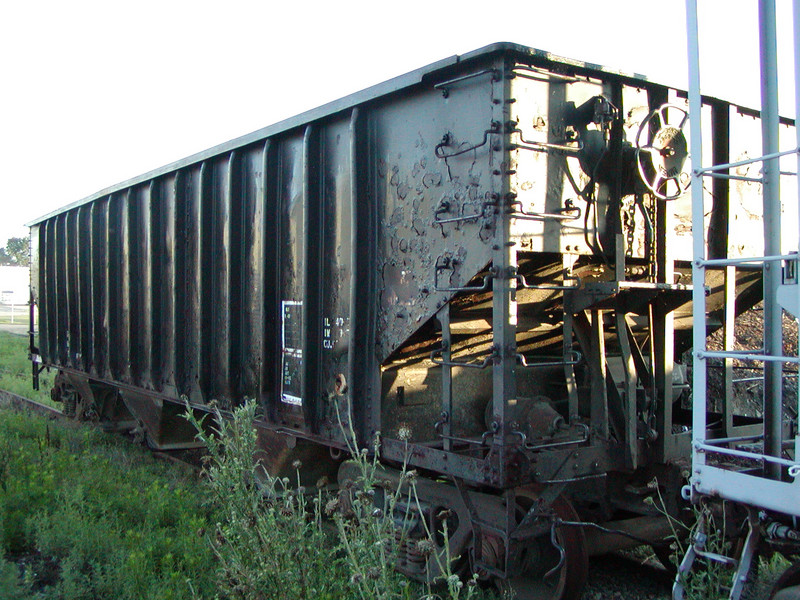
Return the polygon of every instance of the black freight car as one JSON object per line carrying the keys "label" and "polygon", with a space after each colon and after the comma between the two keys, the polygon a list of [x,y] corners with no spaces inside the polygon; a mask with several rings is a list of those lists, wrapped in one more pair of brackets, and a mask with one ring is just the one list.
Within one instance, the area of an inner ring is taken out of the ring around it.
{"label": "black freight car", "polygon": [[[425,68],[97,193],[32,223],[32,298],[39,310],[39,337],[32,335],[31,354],[60,372],[54,394],[76,418],[94,418],[109,427],[138,427],[154,448],[174,448],[193,444],[193,433],[180,417],[184,398],[200,411],[213,402],[224,410],[250,397],[258,400],[267,416],[257,427],[276,473],[298,456],[310,456],[319,470],[336,470],[344,440],[335,414],[345,414],[364,445],[378,432],[387,473],[410,451],[409,463],[426,476],[419,488],[433,521],[439,506],[452,509],[450,551],[466,557],[482,576],[509,582],[526,598],[574,598],[581,594],[588,554],[625,545],[629,537],[603,534],[593,523],[658,542],[665,531],[658,515],[645,500],[655,494],[654,476],[670,507],[680,487],[680,469],[690,447],[689,414],[680,403],[685,371],[675,361],[690,343],[690,256],[685,94],[660,84],[517,45],[496,44]],[[710,254],[747,253],[750,246],[728,244],[734,236],[757,249],[760,233],[741,235],[749,199],[747,185],[719,180],[709,195]],[[716,99],[706,99],[716,163],[758,150],[757,115]],[[760,273],[738,272],[740,310],[760,296]],[[708,312],[720,311],[723,272],[708,271]],[[414,577],[425,577],[425,557],[413,557],[399,567]]]}

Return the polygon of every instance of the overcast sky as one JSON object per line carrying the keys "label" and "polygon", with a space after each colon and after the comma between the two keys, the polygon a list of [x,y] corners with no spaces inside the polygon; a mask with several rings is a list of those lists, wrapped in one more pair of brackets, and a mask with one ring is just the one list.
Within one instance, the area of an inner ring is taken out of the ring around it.
{"label": "overcast sky", "polygon": [[[577,0],[500,2],[461,0],[346,1],[164,0],[59,0],[5,1],[0,9],[0,176],[0,247],[9,236],[27,235],[26,222],[124,180],[448,56],[463,53],[497,41],[509,41],[643,75],[653,80],[685,87],[687,79],[684,0]],[[755,107],[759,104],[756,0],[700,0],[703,92]],[[791,1],[778,0],[782,70],[791,70]],[[792,89],[782,90],[782,112],[793,112]]]}

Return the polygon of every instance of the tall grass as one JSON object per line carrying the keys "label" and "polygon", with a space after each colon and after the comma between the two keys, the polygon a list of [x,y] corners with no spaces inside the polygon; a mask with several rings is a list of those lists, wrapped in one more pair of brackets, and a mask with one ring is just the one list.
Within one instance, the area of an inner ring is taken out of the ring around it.
{"label": "tall grass", "polygon": [[49,393],[55,375],[45,370],[40,374],[40,391],[34,391],[32,386],[31,363],[29,359],[28,336],[14,334],[4,331],[0,331],[0,388],[9,392],[45,403],[51,403]]}
{"label": "tall grass", "polygon": [[191,476],[156,461],[142,448],[132,446],[129,442],[88,427],[51,421],[35,415],[0,409],[0,598],[124,600],[179,600],[213,596],[215,560],[201,532],[208,529],[211,511],[208,494]]}

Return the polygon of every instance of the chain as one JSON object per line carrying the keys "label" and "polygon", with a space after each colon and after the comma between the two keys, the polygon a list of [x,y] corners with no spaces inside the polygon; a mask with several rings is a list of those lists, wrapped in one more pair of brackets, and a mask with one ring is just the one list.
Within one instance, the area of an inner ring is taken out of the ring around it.
{"label": "chain", "polygon": [[626,230],[627,237],[626,240],[626,255],[631,256],[633,255],[633,249],[635,238],[635,222],[636,204],[634,201],[630,201],[627,211],[623,216],[623,226]]}

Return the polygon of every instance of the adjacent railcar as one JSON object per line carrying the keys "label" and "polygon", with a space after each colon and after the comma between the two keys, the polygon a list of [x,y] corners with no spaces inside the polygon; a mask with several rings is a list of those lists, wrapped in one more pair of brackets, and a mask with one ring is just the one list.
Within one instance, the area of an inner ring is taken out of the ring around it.
{"label": "adjacent railcar", "polygon": [[[629,544],[630,535],[659,543],[665,527],[646,499],[660,492],[673,510],[690,444],[690,414],[680,400],[686,385],[679,359],[689,342],[691,284],[708,286],[711,317],[723,306],[724,272],[709,270],[707,282],[691,282],[686,111],[683,92],[628,75],[513,44],[497,44],[438,63],[97,193],[32,223],[32,297],[39,310],[39,329],[30,346],[40,364],[60,371],[54,394],[72,414],[118,428],[137,428],[154,448],[174,448],[194,444],[193,433],[179,416],[187,401],[198,410],[233,407],[246,398],[257,398],[265,416],[256,426],[275,473],[302,455],[319,470],[348,477],[338,458],[345,447],[342,420],[366,447],[380,432],[380,453],[388,474],[404,459],[421,473],[422,518],[435,522],[443,507],[450,509],[450,551],[468,559],[474,572],[515,587],[523,598],[578,598],[589,554]],[[717,180],[707,195],[711,256],[744,254],[763,243],[758,230],[747,229],[753,208],[746,183]],[[708,97],[705,106],[717,164],[759,149],[757,113]],[[739,310],[760,299],[760,272],[738,271]],[[411,545],[399,569],[420,578],[438,573]],[[737,426],[757,423],[735,415]]]}

